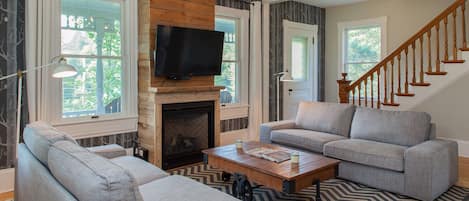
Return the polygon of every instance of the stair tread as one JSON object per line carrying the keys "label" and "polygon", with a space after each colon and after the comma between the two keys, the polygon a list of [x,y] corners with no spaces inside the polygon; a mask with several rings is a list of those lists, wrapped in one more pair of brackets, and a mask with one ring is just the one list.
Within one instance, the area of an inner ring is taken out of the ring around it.
{"label": "stair tread", "polygon": [[466,61],[464,60],[445,60],[441,62],[444,63],[448,63],[446,64],[457,63],[463,63]]}
{"label": "stair tread", "polygon": [[397,103],[381,103],[381,105],[388,106],[390,106],[397,107],[401,105]]}
{"label": "stair tread", "polygon": [[469,47],[464,47],[466,48],[460,48],[461,51],[469,51]]}
{"label": "stair tread", "polygon": [[428,83],[422,83],[418,82],[416,83],[410,83],[411,86],[429,86],[432,84]]}
{"label": "stair tread", "polygon": [[397,93],[394,95],[399,96],[408,97],[412,97],[416,95],[412,93]]}
{"label": "stair tread", "polygon": [[447,75],[447,72],[443,72],[442,71],[438,72],[426,72],[427,75]]}

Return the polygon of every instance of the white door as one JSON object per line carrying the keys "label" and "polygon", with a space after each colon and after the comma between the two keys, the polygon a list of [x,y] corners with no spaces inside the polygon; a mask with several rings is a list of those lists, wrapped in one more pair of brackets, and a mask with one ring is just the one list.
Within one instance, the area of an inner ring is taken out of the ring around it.
{"label": "white door", "polygon": [[315,44],[315,40],[317,37],[317,26],[313,25],[291,22],[284,19],[284,71],[288,71],[294,80],[283,82],[283,119],[294,119],[298,110],[298,106],[301,101],[317,101],[317,55],[317,49]]}

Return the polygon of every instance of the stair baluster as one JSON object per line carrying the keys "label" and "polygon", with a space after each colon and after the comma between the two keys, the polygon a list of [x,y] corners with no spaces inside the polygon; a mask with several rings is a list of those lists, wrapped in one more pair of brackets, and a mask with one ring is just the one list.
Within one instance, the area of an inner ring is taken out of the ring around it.
{"label": "stair baluster", "polygon": [[371,79],[370,85],[371,101],[371,108],[374,108],[374,95],[373,91],[374,91],[373,85],[374,79],[374,73],[372,73],[371,76],[370,81]]}
{"label": "stair baluster", "polygon": [[378,89],[377,92],[377,108],[380,109],[381,107],[381,86],[380,88],[381,84],[380,76],[381,72],[381,69],[378,69],[377,74],[377,86],[378,84],[377,89]]}
{"label": "stair baluster", "polygon": [[[432,73],[433,69],[432,68],[432,63],[431,54],[432,56],[431,51],[432,53],[431,44],[431,28],[427,33],[428,50],[428,71],[426,72],[431,73]],[[423,71],[422,74],[423,76]]]}
{"label": "stair baluster", "polygon": [[463,42],[461,50],[465,51],[469,50],[467,46],[467,42],[466,29],[466,22],[465,15],[466,5],[464,4],[462,4],[461,9],[462,15],[461,13],[462,21],[462,30]]}

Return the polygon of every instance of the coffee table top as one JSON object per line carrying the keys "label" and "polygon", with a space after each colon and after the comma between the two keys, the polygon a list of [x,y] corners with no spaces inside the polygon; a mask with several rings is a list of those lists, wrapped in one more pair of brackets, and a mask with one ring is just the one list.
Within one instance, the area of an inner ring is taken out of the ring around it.
{"label": "coffee table top", "polygon": [[[329,158],[322,155],[295,150],[276,145],[257,142],[243,142],[243,149],[237,149],[234,144],[205,150],[202,151],[203,153],[213,157],[217,157],[257,171],[277,177],[278,177],[284,180],[293,180],[300,177],[322,171],[323,170],[337,165],[340,161],[335,159]],[[289,152],[295,151],[299,153],[299,164],[293,164],[288,160],[281,163],[277,163],[267,160],[248,155],[245,151],[261,147],[277,150],[281,150]]]}

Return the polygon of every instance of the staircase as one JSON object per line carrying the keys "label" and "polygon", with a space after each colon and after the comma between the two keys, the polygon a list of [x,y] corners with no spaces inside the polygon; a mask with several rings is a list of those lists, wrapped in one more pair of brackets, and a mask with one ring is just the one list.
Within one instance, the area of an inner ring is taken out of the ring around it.
{"label": "staircase", "polygon": [[466,28],[466,0],[457,0],[429,23],[380,62],[354,82],[347,80],[347,73],[342,73],[342,79],[337,81],[339,88],[339,102],[353,104],[358,106],[390,110],[408,110],[437,93],[453,82],[464,76],[469,74],[469,67],[466,62],[469,58],[469,49],[467,45]]}

